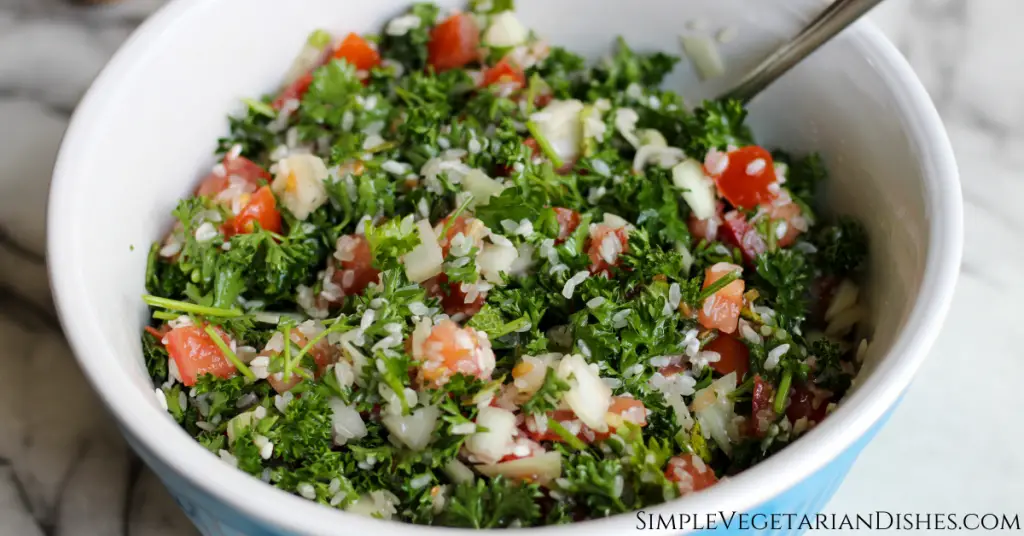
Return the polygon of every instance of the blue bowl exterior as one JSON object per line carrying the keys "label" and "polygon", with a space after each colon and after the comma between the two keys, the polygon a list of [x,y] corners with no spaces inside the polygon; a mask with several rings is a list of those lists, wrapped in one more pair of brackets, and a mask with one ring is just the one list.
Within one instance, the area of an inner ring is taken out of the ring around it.
{"label": "blue bowl exterior", "polygon": [[[129,443],[151,469],[157,474],[181,508],[204,536],[298,536],[275,527],[268,526],[195,486],[149,452],[144,445],[126,434]],[[863,449],[884,426],[899,400],[869,430],[837,458],[790,489],[755,508],[749,513],[770,514],[775,513],[794,514],[797,519],[803,514],[812,517],[823,509],[834,494]],[[719,523],[715,528],[694,533],[700,535],[740,534],[750,532],[740,530],[734,523],[729,529]],[[785,530],[758,532],[767,535],[799,535],[806,531],[792,527]]]}

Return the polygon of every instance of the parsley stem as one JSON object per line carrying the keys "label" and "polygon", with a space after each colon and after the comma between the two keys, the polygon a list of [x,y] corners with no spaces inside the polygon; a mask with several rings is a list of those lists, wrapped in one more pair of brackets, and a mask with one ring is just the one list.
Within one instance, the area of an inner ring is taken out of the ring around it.
{"label": "parsley stem", "polygon": [[538,90],[541,83],[543,82],[535,72],[530,78],[527,92],[526,113],[528,115],[532,113]]}
{"label": "parsley stem", "polygon": [[152,317],[159,320],[172,320],[178,318],[180,315],[167,311],[161,310],[157,310],[159,311],[154,311]]}
{"label": "parsley stem", "polygon": [[532,121],[527,121],[526,126],[528,130],[535,140],[541,150],[548,158],[556,169],[563,167],[563,162],[559,157],[547,139],[541,134],[537,125]]}
{"label": "parsley stem", "polygon": [[286,382],[290,381],[292,365],[291,352],[292,343],[290,335],[291,335],[291,326],[287,324],[284,328],[284,346],[283,357],[284,361],[283,380]]}
{"label": "parsley stem", "polygon": [[784,411],[792,378],[792,372],[788,370],[784,372],[784,373],[781,379],[774,403],[774,410],[777,415],[781,415]]}
{"label": "parsley stem", "polygon": [[552,430],[571,447],[578,451],[585,451],[587,448],[585,444],[577,437],[568,432],[558,421],[552,418],[548,418],[548,427]]}
{"label": "parsley stem", "polygon": [[470,193],[463,202],[447,219],[438,238],[441,239],[447,236],[447,234],[458,218],[468,207],[475,197]]}
{"label": "parsley stem", "polygon": [[144,295],[143,300],[147,305],[180,312],[197,314],[202,316],[215,317],[232,318],[239,317],[244,315],[243,311],[236,309],[230,309],[211,307],[150,295]]}
{"label": "parsley stem", "polygon": [[275,118],[277,114],[274,109],[265,103],[264,102],[249,98],[242,98],[243,102],[248,106],[250,110],[266,117]]}
{"label": "parsley stem", "polygon": [[221,337],[210,325],[206,325],[205,331],[210,337],[223,354],[236,368],[244,376],[251,381],[255,381],[257,376],[242,362]]}
{"label": "parsley stem", "polygon": [[739,271],[732,271],[718,279],[702,290],[698,298],[698,307],[703,306],[703,302],[709,297],[739,278]]}

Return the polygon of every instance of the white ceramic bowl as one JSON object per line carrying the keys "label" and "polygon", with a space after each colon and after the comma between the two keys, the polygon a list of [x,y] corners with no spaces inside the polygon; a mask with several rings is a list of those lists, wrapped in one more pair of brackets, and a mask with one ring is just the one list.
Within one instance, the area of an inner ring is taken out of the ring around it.
{"label": "white ceramic bowl", "polygon": [[[102,73],[77,110],[65,138],[55,171],[49,210],[49,267],[62,323],[84,371],[119,422],[132,445],[159,474],[188,513],[206,534],[343,534],[381,530],[403,535],[450,534],[451,530],[396,524],[340,513],[267,486],[219,461],[179,428],[157,404],[141,356],[139,332],[146,318],[143,283],[148,245],[168,229],[170,210],[212,164],[214,143],[227,130],[226,114],[240,111],[239,97],[256,95],[275,87],[309,31],[320,26],[335,32],[377,31],[385,20],[402,12],[407,0],[380,0],[360,3],[323,0],[175,0],[141,27]],[[862,21],[810,58],[752,103],[750,120],[760,143],[800,152],[820,150],[833,176],[828,196],[835,211],[855,215],[867,224],[871,239],[870,299],[875,336],[860,383],[837,412],[806,436],[767,461],[712,488],[648,512],[810,511],[823,505],[860,449],[897,401],[930,348],[949,304],[961,256],[961,199],[955,162],[941,123],[928,97],[903,58],[874,27]],[[712,95],[797,28],[822,4],[817,1],[784,1],[520,0],[521,19],[551,40],[595,57],[608,52],[613,35],[622,34],[635,49],[679,51],[678,36],[690,21],[704,21],[710,29],[734,25],[740,38],[723,48],[730,71],[725,78],[700,85],[684,65],[670,81],[691,98]],[[532,531],[546,534],[621,533],[639,525],[634,515]]]}

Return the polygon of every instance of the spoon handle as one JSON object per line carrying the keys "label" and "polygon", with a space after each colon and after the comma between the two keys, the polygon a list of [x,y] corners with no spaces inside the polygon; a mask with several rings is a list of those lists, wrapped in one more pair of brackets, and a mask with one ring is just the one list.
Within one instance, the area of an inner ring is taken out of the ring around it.
{"label": "spoon handle", "polygon": [[883,0],[835,0],[791,40],[767,57],[747,74],[736,86],[724,94],[723,98],[736,99],[746,103],[814,51]]}

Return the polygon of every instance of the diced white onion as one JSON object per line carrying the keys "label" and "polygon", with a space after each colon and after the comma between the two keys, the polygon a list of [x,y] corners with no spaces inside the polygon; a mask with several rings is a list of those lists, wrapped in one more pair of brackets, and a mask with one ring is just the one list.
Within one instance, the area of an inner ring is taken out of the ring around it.
{"label": "diced white onion", "polygon": [[446,475],[456,484],[464,483],[473,481],[475,476],[472,470],[466,465],[457,459],[453,458],[443,469]]}
{"label": "diced white onion", "polygon": [[367,429],[359,413],[353,407],[346,405],[341,399],[333,398],[329,401],[329,405],[332,411],[332,423],[334,443],[340,446],[346,444],[347,441],[361,439],[367,435]]}
{"label": "diced white onion", "polygon": [[510,411],[495,407],[489,406],[480,409],[476,421],[478,427],[486,428],[486,431],[477,432],[467,438],[465,442],[466,449],[478,459],[486,463],[495,463],[507,454],[511,449],[513,437],[516,427],[516,416]]}
{"label": "diced white onion", "polygon": [[502,283],[502,278],[501,273],[510,273],[513,264],[518,258],[519,253],[516,247],[510,244],[485,244],[479,253],[477,254],[476,261],[481,274],[489,282],[493,284]]}
{"label": "diced white onion", "polygon": [[491,197],[499,195],[505,187],[502,184],[495,180],[489,177],[483,172],[478,169],[473,169],[463,177],[461,182],[463,189],[473,195],[473,199],[470,203],[470,209],[487,204]]}
{"label": "diced white onion", "polygon": [[271,186],[272,190],[279,196],[283,205],[299,220],[304,220],[314,211],[327,201],[327,195],[324,182],[329,176],[328,171],[322,159],[314,155],[308,154],[295,154],[284,159]]}
{"label": "diced white onion", "polygon": [[443,253],[433,229],[428,220],[420,220],[416,224],[420,240],[420,244],[407,254],[403,260],[407,276],[412,282],[420,283],[441,273],[443,269]]}
{"label": "diced white onion", "polygon": [[531,118],[537,126],[541,134],[548,142],[554,151],[563,162],[569,162],[575,160],[580,153],[583,133],[583,126],[579,116],[584,107],[583,103],[577,100],[554,100],[541,111],[533,114]]}
{"label": "diced white onion", "polygon": [[603,432],[607,430],[605,416],[611,404],[612,391],[601,379],[598,373],[579,354],[563,357],[558,366],[557,371],[560,377],[568,381],[570,388],[564,395],[564,399],[580,420],[594,431]]}
{"label": "diced white onion", "polygon": [[561,454],[556,451],[550,451],[542,454],[501,463],[476,466],[476,470],[482,474],[491,478],[501,475],[516,480],[527,480],[536,482],[542,485],[556,479],[561,476]]}
{"label": "diced white onion", "polygon": [[483,35],[483,43],[487,46],[497,48],[507,48],[517,46],[525,42],[528,36],[529,32],[511,11],[505,11],[493,16],[491,23]]}
{"label": "diced white onion", "polygon": [[695,394],[691,407],[701,427],[702,432],[707,436],[713,438],[720,448],[727,454],[731,453],[732,446],[728,430],[730,424],[735,416],[733,402],[728,395],[736,388],[736,372],[731,372]]}
{"label": "diced white onion", "polygon": [[706,220],[715,216],[716,210],[715,188],[713,182],[705,176],[702,164],[694,159],[687,159],[673,167],[672,172],[673,182],[676,187],[683,190],[681,195],[690,208],[696,218]]}
{"label": "diced white onion", "polygon": [[426,406],[418,409],[409,415],[385,415],[381,421],[394,437],[414,451],[423,450],[429,444],[438,418],[441,410],[433,406]]}

